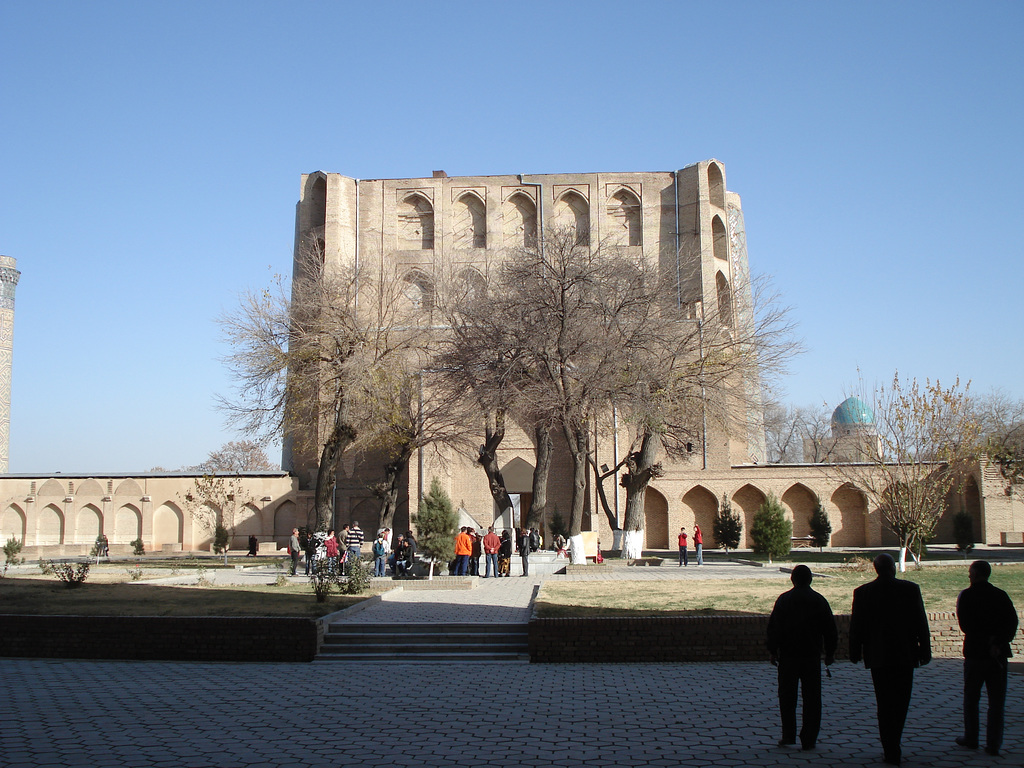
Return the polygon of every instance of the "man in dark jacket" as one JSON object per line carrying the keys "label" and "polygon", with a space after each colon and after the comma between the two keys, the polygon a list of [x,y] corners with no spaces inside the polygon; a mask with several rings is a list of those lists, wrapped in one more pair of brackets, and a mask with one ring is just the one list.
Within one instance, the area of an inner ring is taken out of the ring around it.
{"label": "man in dark jacket", "polygon": [[821,720],[821,654],[824,649],[826,666],[833,663],[838,637],[836,626],[830,605],[824,597],[811,588],[812,573],[806,565],[797,565],[791,573],[792,589],[779,596],[769,619],[767,633],[767,644],[772,664],[778,666],[778,695],[782,725],[782,738],[779,742],[780,746],[796,744],[796,710],[798,686],[802,689],[803,705],[800,738],[802,749],[809,750],[815,747]]}
{"label": "man in dark jacket", "polygon": [[889,554],[882,554],[874,559],[876,579],[854,590],[850,634],[850,659],[854,664],[864,659],[865,667],[870,669],[876,698],[878,727],[884,754],[884,763],[898,766],[901,761],[901,739],[912,693],[914,667],[928,663],[931,659],[929,626],[919,586],[913,582],[897,579],[895,562]]}
{"label": "man in dark jacket", "polygon": [[988,699],[987,727],[985,751],[992,755],[998,755],[1002,743],[1007,676],[1007,659],[1011,656],[1010,643],[1016,633],[1018,622],[1016,609],[1006,592],[990,584],[991,567],[988,562],[979,559],[969,567],[970,587],[961,592],[957,601],[957,614],[960,627],[964,634],[964,735],[956,739],[957,744],[970,748],[977,748],[979,741],[979,705],[982,685],[986,688]]}

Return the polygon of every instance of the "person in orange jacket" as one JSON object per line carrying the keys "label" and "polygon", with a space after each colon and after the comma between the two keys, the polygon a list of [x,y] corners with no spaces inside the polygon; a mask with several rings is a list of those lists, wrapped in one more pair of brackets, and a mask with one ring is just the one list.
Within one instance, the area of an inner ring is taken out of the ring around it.
{"label": "person in orange jacket", "polygon": [[462,527],[459,534],[455,537],[455,553],[457,562],[456,565],[455,575],[467,575],[468,569],[469,558],[472,552],[472,538],[467,532],[467,527]]}

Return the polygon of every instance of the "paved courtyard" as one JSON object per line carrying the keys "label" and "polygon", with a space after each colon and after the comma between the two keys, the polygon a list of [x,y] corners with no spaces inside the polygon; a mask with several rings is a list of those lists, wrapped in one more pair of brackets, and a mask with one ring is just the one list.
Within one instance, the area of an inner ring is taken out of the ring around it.
{"label": "paved courtyard", "polygon": [[[373,666],[328,662],[310,664],[131,662],[0,659],[0,765],[4,768],[70,767],[123,768],[219,768],[469,766],[873,766],[881,763],[869,672],[848,662],[838,662],[824,685],[823,732],[814,753],[779,747],[774,668],[765,663],[673,664],[576,664],[468,663],[464,666],[391,663]],[[941,659],[918,671],[904,746],[904,765],[936,768],[983,765],[1024,765],[1024,675],[1011,674],[1004,753],[998,758],[959,748],[952,741],[960,732],[961,662]],[[405,590],[339,616],[351,622],[527,621],[536,588],[545,580],[577,577],[535,577],[482,580],[475,590]],[[602,579],[774,578],[786,589],[789,578],[775,569],[723,564],[697,568],[608,568]]]}
{"label": "paved courtyard", "polygon": [[[315,768],[483,765],[488,766],[873,766],[880,762],[869,673],[848,663],[838,663],[824,686],[825,709],[818,751],[779,748],[773,670],[767,663],[578,665],[479,664],[461,669],[448,665],[390,664],[375,668],[341,664],[251,664],[112,662],[1,659],[0,765],[12,768],[59,766],[152,768],[309,766]],[[1024,678],[1012,676],[1004,754],[1000,759],[955,747],[952,740],[959,732],[959,662],[938,659],[918,672],[903,753],[906,766],[1021,765],[1024,761]]]}

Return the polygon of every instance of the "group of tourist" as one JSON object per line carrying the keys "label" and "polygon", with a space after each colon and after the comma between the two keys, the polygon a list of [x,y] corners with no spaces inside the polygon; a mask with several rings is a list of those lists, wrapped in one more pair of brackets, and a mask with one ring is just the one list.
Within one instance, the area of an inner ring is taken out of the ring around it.
{"label": "group of tourist", "polygon": [[[899,765],[902,758],[901,741],[912,693],[914,669],[931,661],[930,631],[920,588],[913,582],[896,578],[896,564],[891,556],[883,553],[873,560],[877,579],[854,589],[849,641],[851,662],[863,662],[871,672],[876,701],[879,733],[885,764]],[[797,744],[796,715],[798,688],[802,690],[803,705],[800,743],[803,750],[815,749],[821,722],[821,656],[824,651],[826,670],[834,661],[839,636],[828,600],[811,588],[812,573],[806,565],[796,565],[791,574],[793,588],[778,598],[768,622],[767,643],[772,664],[778,666],[778,695],[782,726],[781,746]],[[970,586],[959,594],[956,612],[964,637],[963,734],[954,741],[967,749],[979,748],[979,705],[982,686],[987,689],[988,705],[985,752],[998,756],[1002,743],[1008,660],[1018,621],[1016,610],[1006,592],[990,584],[991,565],[980,559],[969,567]]]}
{"label": "group of tourist", "polygon": [[[461,575],[480,576],[480,556],[485,556],[485,572],[482,578],[509,577],[513,546],[512,531],[504,530],[499,538],[491,525],[486,534],[469,526],[463,526],[455,537],[454,548],[455,559],[450,565],[450,575]],[[529,555],[542,547],[542,537],[539,529],[522,527],[516,531],[514,546],[522,561],[523,576],[529,576]]]}

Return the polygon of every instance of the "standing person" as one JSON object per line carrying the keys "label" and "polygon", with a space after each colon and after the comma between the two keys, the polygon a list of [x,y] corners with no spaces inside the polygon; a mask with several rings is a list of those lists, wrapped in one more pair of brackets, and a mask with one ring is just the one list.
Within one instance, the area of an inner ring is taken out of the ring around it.
{"label": "standing person", "polygon": [[382,577],[385,575],[386,561],[388,550],[387,542],[386,542],[383,529],[378,535],[372,546],[372,553],[374,557],[374,577]]}
{"label": "standing person", "polygon": [[972,563],[969,569],[970,586],[959,594],[956,609],[959,625],[964,634],[963,654],[964,658],[964,735],[955,739],[957,744],[974,749],[979,745],[979,705],[982,686],[986,687],[988,704],[985,751],[991,755],[998,755],[1002,744],[1007,677],[1007,659],[1011,656],[1010,643],[1017,631],[1018,621],[1016,609],[1006,592],[990,584],[991,565],[983,559]]}
{"label": "standing person", "polygon": [[679,558],[679,567],[688,566],[687,543],[688,538],[685,527],[682,527],[678,536]]}
{"label": "standing person", "polygon": [[361,549],[364,539],[363,531],[360,529],[358,521],[352,521],[351,525],[345,538],[344,542],[347,547],[347,561],[350,563],[360,558],[361,554]]}
{"label": "standing person", "polygon": [[702,532],[699,525],[695,522],[693,534],[693,539],[696,558],[698,566],[703,566],[703,541]]}
{"label": "standing person", "polygon": [[501,546],[501,540],[494,531],[493,526],[489,526],[487,534],[483,538],[482,543],[485,559],[485,574],[484,578],[491,578],[498,576],[498,553]]}
{"label": "standing person", "polygon": [[404,535],[398,534],[396,539],[394,552],[392,556],[392,573],[395,578],[400,578],[405,575],[406,567],[406,562],[405,558],[406,552],[406,544]]}
{"label": "standing person", "polygon": [[506,529],[502,533],[498,556],[498,576],[510,577],[510,564],[512,552],[512,542],[510,532]]}
{"label": "standing person", "polygon": [[258,538],[254,535],[250,535],[248,538],[248,550],[247,557],[256,557],[258,549]]}
{"label": "standing person", "polygon": [[301,549],[300,550],[299,533],[298,528],[293,528],[291,534],[289,541],[288,551],[291,558],[291,575],[296,576],[298,566]]}
{"label": "standing person", "polygon": [[339,551],[339,543],[335,533],[334,529],[329,529],[324,543],[326,554],[326,565],[329,573],[333,574],[337,572]]}
{"label": "standing person", "polygon": [[305,555],[305,576],[310,576],[311,574],[316,554],[316,543],[314,538],[309,532],[307,528],[299,540]]}
{"label": "standing person", "polygon": [[468,528],[468,532],[472,540],[472,549],[470,557],[469,570],[469,574],[473,576],[479,576],[479,563],[482,552],[482,545],[481,543],[482,535],[472,528]]}
{"label": "standing person", "polygon": [[523,576],[525,577],[529,575],[529,556],[531,548],[531,539],[529,530],[524,527],[522,527],[517,538],[517,547],[522,560]]}
{"label": "standing person", "polygon": [[536,552],[540,550],[542,546],[542,538],[538,528],[530,528],[530,552]]}
{"label": "standing person", "polygon": [[929,627],[920,588],[913,582],[896,579],[896,564],[889,554],[881,554],[873,560],[877,579],[854,589],[850,633],[850,660],[856,664],[863,658],[865,665],[871,672],[876,701],[879,733],[884,753],[884,763],[898,766],[901,761],[901,739],[912,693],[914,667],[929,663],[931,656]]}
{"label": "standing person", "polygon": [[803,691],[802,726],[799,736],[802,750],[815,749],[821,721],[821,655],[824,650],[826,667],[833,663],[838,639],[837,629],[831,608],[826,599],[811,588],[812,573],[806,565],[797,565],[790,574],[793,588],[779,596],[769,619],[767,630],[767,643],[772,665],[778,667],[778,695],[782,727],[780,746],[796,744],[796,711],[798,687]]}
{"label": "standing person", "polygon": [[468,533],[466,527],[462,527],[456,537],[454,544],[454,552],[456,559],[456,565],[454,575],[460,576],[468,573],[469,560],[472,550],[472,540]]}

